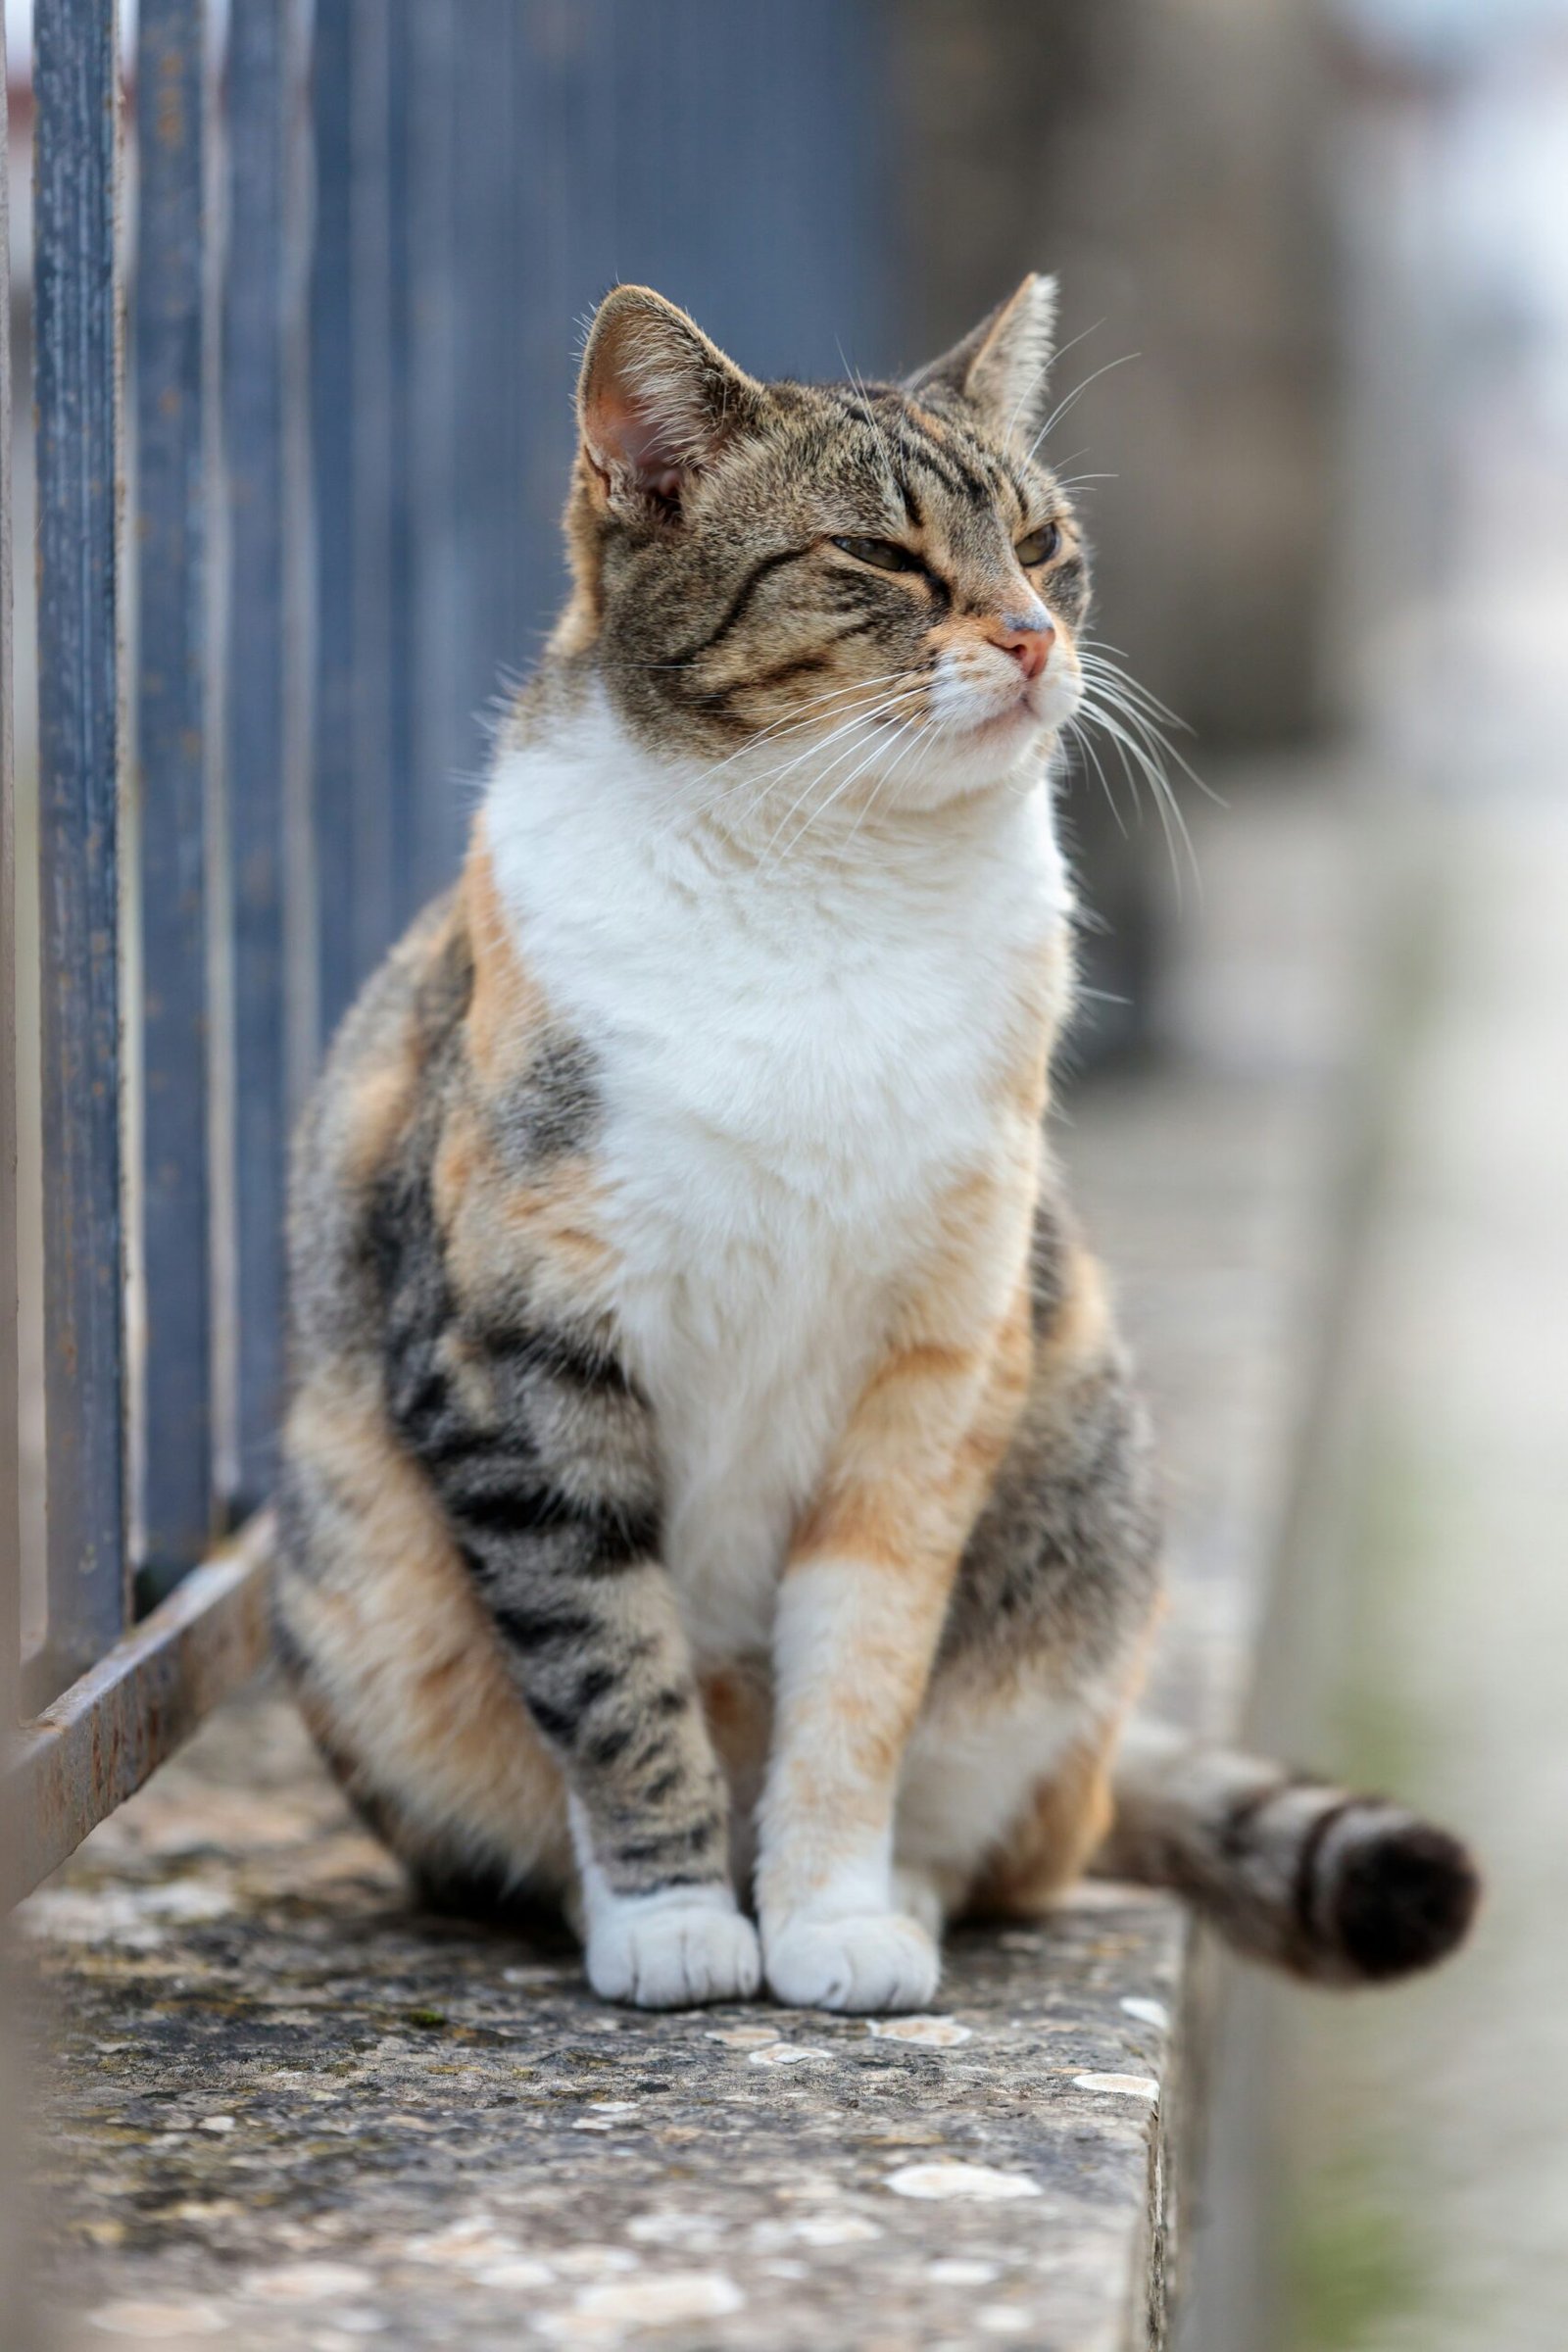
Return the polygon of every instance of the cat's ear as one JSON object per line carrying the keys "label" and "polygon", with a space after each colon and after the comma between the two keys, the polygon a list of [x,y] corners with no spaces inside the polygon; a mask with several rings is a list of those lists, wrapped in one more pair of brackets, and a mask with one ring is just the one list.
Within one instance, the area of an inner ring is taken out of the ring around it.
{"label": "cat's ear", "polygon": [[683,493],[693,476],[710,466],[730,440],[759,424],[764,402],[762,388],[730,362],[682,311],[650,289],[627,285],[614,288],[600,306],[589,331],[578,384],[577,407],[581,443],[591,485],[612,510],[678,513]]}
{"label": "cat's ear", "polygon": [[956,346],[908,379],[906,389],[917,398],[936,390],[957,396],[978,411],[988,429],[1004,439],[1018,432],[1032,437],[1043,421],[1046,388],[1054,345],[1057,294],[1055,277],[1031,272],[1015,292]]}

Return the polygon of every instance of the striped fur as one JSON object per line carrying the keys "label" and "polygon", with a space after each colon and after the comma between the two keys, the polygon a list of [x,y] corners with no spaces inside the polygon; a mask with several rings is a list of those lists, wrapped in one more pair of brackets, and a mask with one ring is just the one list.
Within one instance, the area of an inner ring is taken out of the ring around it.
{"label": "striped fur", "polygon": [[1125,1741],[1115,1772],[1115,1827],[1101,1860],[1106,1870],[1181,1892],[1246,1954],[1318,1983],[1346,1984],[1388,1980],[1428,1965],[1457,1943],[1468,1930],[1480,1895],[1477,1873],[1463,1846],[1449,1835],[1387,1800],[1353,1793],[1253,1757],[1193,1746],[1151,1727],[1142,1727]]}
{"label": "striped fur", "polygon": [[1088,559],[1068,500],[1036,455],[1053,298],[1035,279],[910,387],[756,384],[657,295],[622,288],[602,307],[585,355],[568,533],[574,590],[540,673],[507,716],[464,877],[396,949],[345,1022],[298,1142],[291,1212],[293,1387],[284,1439],[278,1637],[308,1722],[363,1812],[441,1904],[563,1905],[584,1936],[590,1980],[606,1996],[667,2005],[753,1992],[852,2010],[921,2005],[936,1989],[941,1922],[964,1910],[1036,1911],[1103,1846],[1141,1875],[1182,1886],[1248,1948],[1311,1974],[1375,1976],[1433,1957],[1461,1928],[1461,1858],[1402,1817],[1283,1788],[1273,1768],[1201,1757],[1167,1778],[1114,1777],[1157,1595],[1148,1442],[1097,1267],[1079,1241],[1042,1137],[1052,1046],[1068,998],[1070,897],[1054,829],[1050,759],[1076,702]]}

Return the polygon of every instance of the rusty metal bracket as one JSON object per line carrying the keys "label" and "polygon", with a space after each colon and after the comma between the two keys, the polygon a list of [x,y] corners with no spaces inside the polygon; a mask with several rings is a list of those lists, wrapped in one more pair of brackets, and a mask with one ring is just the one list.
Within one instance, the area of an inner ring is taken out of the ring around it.
{"label": "rusty metal bracket", "polygon": [[11,1832],[5,1869],[7,1899],[20,1899],[60,1864],[94,1827],[147,1780],[223,1697],[250,1678],[267,1654],[273,1531],[270,1513],[261,1513],[221,1553],[190,1574],[173,1593],[19,1735],[3,1780]]}

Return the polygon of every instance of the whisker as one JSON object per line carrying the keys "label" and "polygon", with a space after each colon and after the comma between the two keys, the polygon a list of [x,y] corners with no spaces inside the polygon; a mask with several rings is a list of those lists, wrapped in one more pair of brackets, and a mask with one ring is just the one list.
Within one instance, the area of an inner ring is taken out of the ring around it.
{"label": "whisker", "polygon": [[1057,348],[1053,350],[1033,374],[1018,398],[1008,418],[1003,437],[1004,441],[1009,440],[1020,416],[1041,380],[1072,350],[1105,323],[1105,318],[1102,318]]}
{"label": "whisker", "polygon": [[867,693],[906,675],[901,669],[857,680],[836,689],[826,690],[810,699],[801,710],[758,730],[733,752],[713,763],[706,772],[710,777],[746,758],[761,744],[784,739],[807,728],[831,705],[842,701],[850,695]]}
{"label": "whisker", "polygon": [[[870,744],[861,760],[835,787],[824,803],[817,808],[808,812],[804,823],[786,846],[785,856],[813,824],[820,821],[886,747],[886,738],[880,738]],[[800,796],[783,821],[787,823],[809,796],[809,786],[807,793]],[[899,730],[907,729],[907,719],[896,722]],[[896,766],[905,755],[902,749],[891,765]],[[923,690],[916,686],[906,691],[910,696]],[[890,707],[906,697],[895,697],[890,700]],[[771,839],[777,839],[778,828]],[[847,752],[841,758],[853,756]]]}
{"label": "whisker", "polygon": [[[831,745],[848,735],[852,735],[895,705],[901,695],[914,690],[906,686],[876,697],[868,704],[858,708],[845,716],[823,736],[816,736],[792,758],[763,770],[757,776],[743,775],[733,783],[707,797],[704,808],[715,807],[734,790],[750,784],[759,796],[808,760],[827,752]],[[765,739],[759,737],[708,772],[712,776]],[[795,726],[780,730],[780,737],[798,731]]]}
{"label": "whisker", "polygon": [[[891,705],[890,701],[877,704],[868,710],[858,710],[822,738],[814,740],[793,758],[766,768],[754,775],[743,773],[697,804],[686,803],[680,814],[707,817],[744,792],[752,807],[760,807],[780,782],[812,758],[823,760],[815,775],[808,779],[804,798],[817,782],[859,749],[866,724],[874,721]],[[832,754],[831,746],[843,742],[843,749]]]}
{"label": "whisker", "polygon": [[1172,827],[1173,822],[1184,843],[1196,885],[1201,900],[1201,877],[1190,832],[1163,768],[1135,733],[1092,695],[1086,695],[1079,709],[1116,743],[1125,764],[1130,758],[1150,782],[1166,840],[1179,906],[1182,899],[1180,872]]}
{"label": "whisker", "polygon": [[[1147,747],[1162,765],[1171,761],[1210,801],[1221,808],[1225,805],[1221,796],[1213,790],[1167,736],[1163,725],[1133,698],[1143,692],[1125,673],[1110,666],[1079,658],[1083,673],[1143,739]],[[1163,717],[1163,705],[1153,705]],[[1173,718],[1170,723],[1180,726],[1185,723]]]}
{"label": "whisker", "polygon": [[[805,823],[792,838],[781,855],[787,855],[812,823],[819,820],[864,769],[873,762],[884,746],[883,740],[879,739],[871,744],[858,763],[834,788],[820,808],[808,815]],[[774,829],[763,849],[762,856],[766,858],[786,826],[809,798],[813,788],[824,782],[833,767],[861,748],[856,744],[845,751],[818,775],[808,779],[806,789],[799,795]],[[904,696],[895,696],[888,699],[878,716],[884,716]],[[922,690],[912,687],[904,691],[906,696]]]}
{"label": "whisker", "polygon": [[898,770],[907,757],[927,736],[936,731],[936,720],[929,716],[919,720],[909,733],[906,742],[874,787],[839,853],[840,863],[847,858],[866,819],[879,805],[880,796],[888,791]]}
{"label": "whisker", "polygon": [[[1066,722],[1068,732],[1093,765],[1120,835],[1125,840],[1129,838],[1128,829],[1091,735],[1076,715]],[[1136,786],[1133,794],[1137,808]]]}
{"label": "whisker", "polygon": [[1027,456],[1032,460],[1042,441],[1083,393],[1105,373],[1142,356],[1138,351],[1122,355],[1105,365],[1081,381],[1056,407],[1040,429]]}
{"label": "whisker", "polygon": [[863,380],[848,361],[841,339],[835,338],[836,347],[847,375],[859,397],[864,409],[865,418],[880,448],[887,470],[890,487],[902,493],[898,472],[893,461],[891,448],[873,411],[870,397]]}
{"label": "whisker", "polygon": [[1122,661],[1126,660],[1125,650],[1103,641],[1085,638],[1078,641],[1080,655],[1090,653],[1102,658],[1101,666],[1108,668],[1140,697],[1153,708],[1164,720],[1188,733],[1194,732],[1189,724],[1117,662],[1104,662],[1102,656],[1120,656]]}

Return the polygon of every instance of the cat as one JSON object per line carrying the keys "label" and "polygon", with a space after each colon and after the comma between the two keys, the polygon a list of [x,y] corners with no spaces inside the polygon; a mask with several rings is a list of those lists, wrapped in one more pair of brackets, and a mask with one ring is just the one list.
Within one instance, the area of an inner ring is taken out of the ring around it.
{"label": "cat", "polygon": [[902,386],[754,381],[659,294],[623,285],[604,299],[585,344],[566,530],[572,588],[538,673],[506,710],[462,878],[398,944],[345,1020],[298,1137],[290,1213],[292,1384],[279,1494],[278,1642],[310,1727],[352,1796],[433,1903],[485,1910],[546,1900],[571,1918],[600,1996],[657,2007],[771,1994],[786,2005],[868,2012],[925,2008],[938,1988],[942,1926],[961,1914],[1035,1915],[1091,1864],[1181,1889],[1241,1947],[1318,1981],[1376,1980],[1435,1961],[1465,1933],[1477,1880],[1458,1841],[1394,1806],[1148,1732],[1117,1740],[1145,1665],[1159,1580],[1149,1439],[1097,1264],[1080,1240],[1043,1131],[1053,1046],[1071,1000],[1073,899],[1053,817],[1053,755],[1079,703],[1089,558],[1071,502],[1039,455],[1055,295],[1036,274],[963,341]]}

